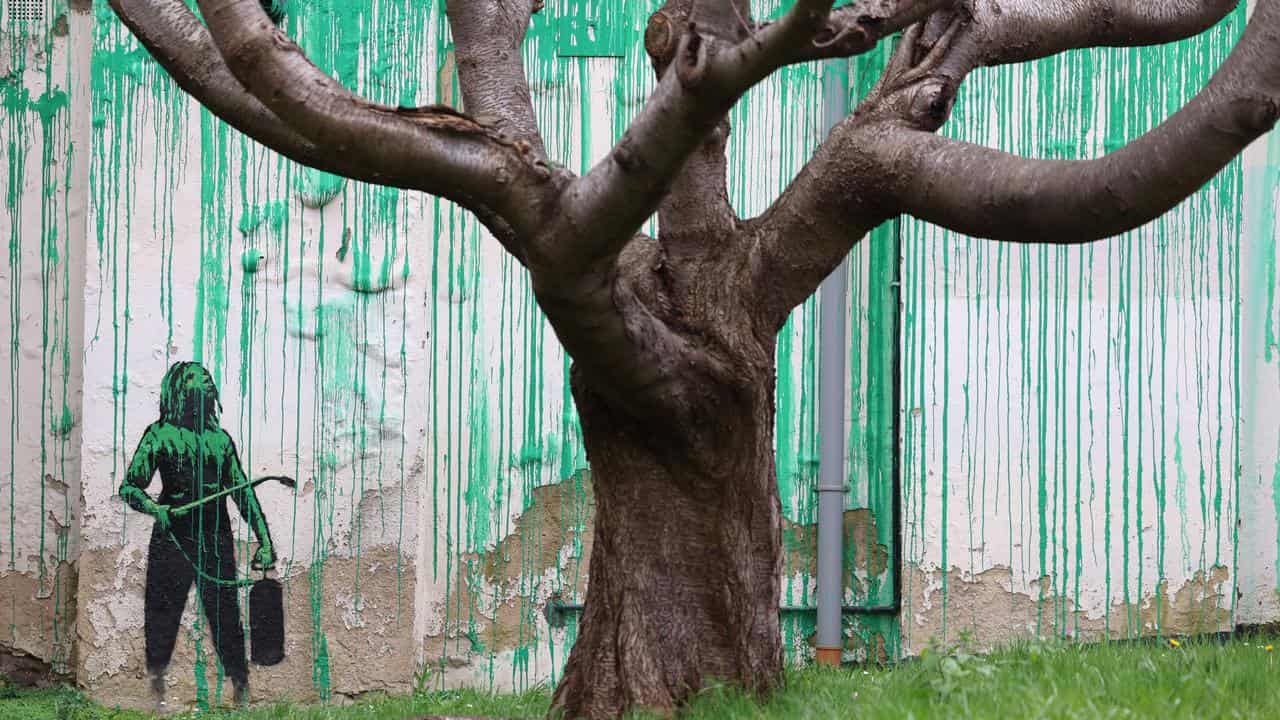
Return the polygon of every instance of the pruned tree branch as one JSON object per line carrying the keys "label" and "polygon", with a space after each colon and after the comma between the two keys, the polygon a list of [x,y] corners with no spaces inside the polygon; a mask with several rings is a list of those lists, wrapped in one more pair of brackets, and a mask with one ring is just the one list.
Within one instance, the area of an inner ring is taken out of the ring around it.
{"label": "pruned tree branch", "polygon": [[1275,20],[1277,0],[1263,0],[1242,40],[1207,88],[1169,121],[1118,152],[1094,161],[1048,161],[1023,158],[933,135],[949,115],[958,85],[974,66],[1045,56],[1088,44],[1148,44],[1175,40],[1215,24],[1236,2],[1134,2],[1102,0],[1064,4],[1002,1],[998,14],[992,0],[973,0],[978,6],[939,12],[910,29],[876,90],[833,133],[774,206],[751,225],[756,238],[757,289],[767,323],[780,325],[792,308],[805,300],[866,231],[897,215],[906,213],[969,235],[1022,242],[1086,242],[1121,233],[1159,216],[1203,185],[1251,141],[1274,125],[1280,96],[1280,45]]}
{"label": "pruned tree branch", "polygon": [[347,160],[346,156],[323,152],[317,145],[288,126],[244,88],[227,67],[204,25],[196,19],[190,8],[179,0],[110,0],[111,7],[157,61],[174,79],[181,88],[231,126],[282,155],[307,166],[363,181],[404,186],[404,179],[386,175]]}
{"label": "pruned tree branch", "polygon": [[875,47],[881,39],[927,18],[936,11],[957,5],[958,0],[880,0],[876,2],[863,2],[832,9],[826,22],[809,43],[796,46],[786,64],[822,59],[849,57],[864,53]]}
{"label": "pruned tree branch", "polygon": [[[579,219],[562,210],[547,232],[535,241],[531,266],[535,294],[563,346],[575,359],[575,370],[588,380],[593,390],[636,418],[664,418],[667,427],[698,404],[691,398],[722,370],[713,350],[678,327],[682,309],[673,305],[671,284],[679,282],[674,273],[694,254],[708,250],[701,238],[727,235],[736,220],[729,205],[725,184],[725,146],[729,127],[722,118],[707,117],[719,126],[685,149],[686,156],[678,159],[668,192],[659,192],[662,242],[633,232],[623,237],[627,223],[612,217]],[[745,0],[668,0],[650,19],[644,42],[658,76],[674,83],[670,88],[683,92],[675,72],[670,72],[689,28],[698,27],[699,37],[714,43],[735,43],[751,28],[744,18],[750,7]],[[653,210],[651,206],[629,223],[637,227]],[[577,189],[571,186],[566,193],[566,205]],[[604,243],[599,241],[606,233],[619,233]],[[680,443],[671,438],[664,440],[673,447]]]}
{"label": "pruned tree branch", "polygon": [[[564,232],[556,232],[557,247],[548,249],[560,262],[589,263],[617,253],[639,227],[657,208],[691,153],[720,122],[734,103],[750,88],[783,65],[803,59],[805,50],[825,28],[834,0],[799,0],[778,22],[763,26],[730,46],[714,35],[702,33],[695,23],[671,36],[676,44],[669,72],[664,73],[656,91],[609,155],[566,189],[561,222]],[[865,26],[876,40],[924,11],[944,4],[943,0],[862,0],[850,7],[872,12],[874,8],[891,7],[895,12],[887,22]],[[725,0],[700,0],[713,3]]]}
{"label": "pruned tree branch", "polygon": [[1100,239],[1131,230],[1160,216],[1200,188],[1254,140],[1275,126],[1280,110],[1280,0],[1261,0],[1240,41],[1206,87],[1188,104],[1162,124],[1116,152],[1095,160],[1067,161],[1029,159],[908,129],[893,133],[876,150],[898,210],[969,235],[1018,242],[1080,243]]}
{"label": "pruned tree branch", "polygon": [[1199,34],[1217,23],[1239,5],[1240,0],[1073,0],[1069,2],[1045,2],[1041,0],[964,0],[962,12],[970,18],[963,38],[952,52],[947,71],[953,75],[961,75],[976,67],[1017,63],[1043,58],[1074,49],[1094,47],[1133,47],[1170,43]]}
{"label": "pruned tree branch", "polygon": [[[956,0],[881,0],[855,3],[831,10],[815,32],[791,23],[791,37],[773,36],[785,28],[779,23],[748,24],[750,6],[743,0],[720,3],[703,3],[698,6],[701,16],[695,20],[704,33],[711,22],[720,23],[712,28],[719,37],[731,40],[735,45],[727,52],[738,56],[724,58],[725,64],[774,68],[813,60],[851,56],[870,51],[884,37],[925,18],[939,8],[952,6]],[[715,253],[723,244],[686,242],[682,238],[698,238],[705,234],[722,235],[733,230],[738,219],[729,202],[725,180],[727,143],[730,130],[727,120],[721,122],[691,154],[658,208],[660,235],[675,252]],[[684,17],[666,19],[661,11],[653,19],[663,19],[664,28],[680,24]],[[646,33],[647,41],[656,36],[670,37],[669,30],[662,33]],[[750,42],[743,42],[749,33],[755,33]],[[772,73],[772,68],[761,76],[760,80]]]}
{"label": "pruned tree branch", "polygon": [[906,126],[936,131],[950,109],[955,86],[936,76],[964,23],[953,16],[939,38],[928,48],[921,41],[926,26],[923,21],[912,26],[898,45],[877,86],[853,114],[838,125],[779,198],[759,217],[749,222],[751,280],[749,300],[766,331],[778,331],[794,307],[806,301],[863,236],[896,214],[884,191],[887,180],[884,162],[874,154]]}
{"label": "pruned tree branch", "polygon": [[[658,209],[659,237],[669,251],[684,256],[712,251],[715,244],[703,242],[706,237],[722,237],[733,231],[737,218],[729,200],[727,185],[727,146],[731,127],[726,117],[690,153],[683,167],[673,180]],[[693,8],[693,0],[669,0],[649,18],[645,36],[645,47],[658,77],[662,76],[674,58],[681,29],[688,26]],[[710,32],[726,42],[738,42],[749,30],[750,6],[746,0],[734,0],[724,3],[700,3],[697,8],[700,14],[694,21],[703,32]]]}
{"label": "pruned tree branch", "polygon": [[[317,145],[383,174],[407,178],[411,187],[454,201],[479,213],[494,213],[512,228],[511,240],[527,235],[542,224],[542,217],[558,190],[555,174],[527,143],[506,137],[493,128],[449,108],[434,106],[423,108],[396,108],[372,103],[358,97],[313,65],[299,48],[273,25],[256,0],[202,0],[199,5],[216,45],[234,76],[281,120]],[[523,259],[524,248],[508,246],[509,250]]]}
{"label": "pruned tree branch", "polygon": [[[744,303],[754,308],[762,331],[774,333],[780,330],[792,310],[812,296],[822,281],[836,269],[855,243],[892,216],[877,193],[861,193],[858,188],[874,188],[878,169],[852,138],[842,138],[836,143],[825,143],[793,183],[764,215],[748,222],[750,282]],[[836,173],[840,180],[834,183],[818,176],[824,173]]]}
{"label": "pruned tree branch", "polygon": [[470,115],[492,121],[496,128],[517,141],[526,143],[539,155],[546,155],[534,112],[520,49],[532,14],[543,6],[540,0],[453,0],[446,3],[446,11],[456,50],[456,66],[463,98],[463,109]]}

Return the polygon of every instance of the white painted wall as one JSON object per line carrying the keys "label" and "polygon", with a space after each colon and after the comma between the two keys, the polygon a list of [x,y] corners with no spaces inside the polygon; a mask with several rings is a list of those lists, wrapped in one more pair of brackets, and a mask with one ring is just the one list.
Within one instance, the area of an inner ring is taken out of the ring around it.
{"label": "white painted wall", "polygon": [[[1242,312],[1257,312],[1253,272],[1261,265],[1247,241],[1260,194],[1274,192],[1274,179],[1246,187],[1239,170],[1231,168],[1206,189],[1154,224],[1116,239],[1081,248],[1000,245],[963,238],[920,224],[912,228],[905,259],[904,454],[908,557],[913,565],[903,631],[910,649],[966,628],[986,643],[1024,634],[1111,636],[1228,630],[1247,617],[1236,613],[1236,587],[1254,582],[1246,560],[1274,565],[1274,550],[1259,550],[1259,537],[1274,536],[1274,510],[1256,483],[1241,486],[1237,469],[1250,446],[1248,413],[1276,384],[1250,375],[1241,361],[1256,344]],[[1159,49],[1133,53],[1095,52],[972,78],[957,109],[957,132],[966,139],[1039,157],[1097,157],[1158,124],[1197,91],[1242,24],[1239,18],[1188,44],[1187,50]],[[1268,515],[1252,536],[1236,527],[1240,512]]]}
{"label": "white painted wall", "polygon": [[7,308],[2,324],[8,350],[6,385],[0,405],[9,428],[0,443],[0,607],[4,607],[0,646],[50,662],[56,671],[67,672],[74,641],[75,562],[78,556],[82,358],[81,354],[83,247],[87,145],[75,142],[87,128],[86,118],[70,110],[85,101],[88,77],[77,69],[87,66],[88,17],[63,10],[65,18],[57,33],[30,32],[8,19],[0,27],[0,95],[5,100],[0,133],[0,198],[0,233],[5,239],[7,260],[0,268],[0,303]]}

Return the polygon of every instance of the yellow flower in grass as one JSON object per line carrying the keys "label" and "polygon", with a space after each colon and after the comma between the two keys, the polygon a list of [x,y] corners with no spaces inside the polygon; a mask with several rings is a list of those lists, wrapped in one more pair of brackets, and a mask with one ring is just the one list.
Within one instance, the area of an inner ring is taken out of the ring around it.
{"label": "yellow flower in grass", "polygon": [[1274,646],[1270,644],[1269,644],[1264,647],[1266,652],[1272,652],[1274,648]]}
{"label": "yellow flower in grass", "polygon": [[1169,643],[1172,647],[1177,648],[1181,646],[1181,644],[1178,640],[1174,638],[1170,638]]}

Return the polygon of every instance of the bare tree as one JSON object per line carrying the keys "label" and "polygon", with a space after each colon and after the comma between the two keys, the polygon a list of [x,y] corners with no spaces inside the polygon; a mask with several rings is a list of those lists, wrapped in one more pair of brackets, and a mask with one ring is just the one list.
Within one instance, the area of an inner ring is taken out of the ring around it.
{"label": "bare tree", "polygon": [[[671,710],[712,677],[765,693],[780,682],[780,515],[773,446],[776,335],[792,309],[809,297],[862,235],[905,213],[973,236],[1016,242],[1078,243],[1108,237],[1155,219],[1195,191],[1276,122],[1280,109],[1280,0],[1260,0],[1237,46],[1205,89],[1166,122],[1111,155],[1081,162],[1027,159],[937,136],[963,80],[975,68],[1033,60],[1075,48],[1165,43],[1203,32],[1231,11],[1239,0],[866,0],[833,9],[834,0],[797,0],[777,22],[752,22],[748,0],[668,0],[649,20],[644,45],[661,80],[615,148],[586,174],[578,177],[547,160],[530,101],[519,45],[542,0],[448,0],[464,109],[387,107],[359,98],[313,65],[252,0],[199,0],[204,26],[181,0],[110,0],[115,10],[184,90],[243,133],[301,163],[359,180],[423,191],[449,199],[473,212],[530,274],[537,301],[573,360],[572,382],[596,489],[595,537],[583,623],[553,703],[569,717],[614,718],[635,705]],[[880,83],[832,133],[777,201],[758,218],[739,219],[726,198],[727,113],[748,89],[786,64],[860,54],[906,29]],[[659,237],[640,235],[641,224],[657,213]]]}

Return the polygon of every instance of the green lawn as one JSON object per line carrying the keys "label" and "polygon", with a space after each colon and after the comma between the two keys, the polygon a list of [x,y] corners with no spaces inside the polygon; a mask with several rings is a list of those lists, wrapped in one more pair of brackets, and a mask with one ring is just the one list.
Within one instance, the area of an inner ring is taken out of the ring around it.
{"label": "green lawn", "polygon": [[[703,692],[682,716],[689,719],[826,720],[832,718],[885,719],[972,718],[1280,718],[1280,671],[1272,644],[1280,648],[1280,638],[1268,637],[1228,641],[1192,640],[1081,646],[1051,643],[1024,644],[981,657],[960,647],[933,650],[920,659],[891,669],[799,670],[788,672],[786,688],[762,706],[732,691],[714,689]],[[238,712],[204,713],[198,717],[228,720],[398,720],[435,715],[504,717],[539,717],[550,702],[545,690],[497,697],[470,691],[455,691],[402,697],[370,698],[342,707],[275,706]],[[147,715],[93,706],[72,690],[29,691],[0,686],[0,718],[7,720],[144,720]]]}

